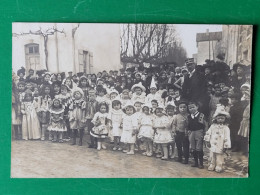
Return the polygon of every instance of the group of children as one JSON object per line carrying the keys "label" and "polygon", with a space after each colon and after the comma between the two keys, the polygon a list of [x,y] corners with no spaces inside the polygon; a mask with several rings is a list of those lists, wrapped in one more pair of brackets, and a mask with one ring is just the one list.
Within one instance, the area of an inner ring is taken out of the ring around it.
{"label": "group of children", "polygon": [[[34,139],[48,140],[54,142],[62,142],[71,140],[71,144],[75,146],[78,137],[78,145],[82,147],[84,133],[88,132],[90,136],[88,146],[97,150],[106,149],[108,139],[114,144],[112,150],[122,151],[129,155],[135,154],[135,150],[140,150],[140,145],[144,144],[146,150],[142,153],[148,157],[155,156],[164,160],[176,157],[175,145],[178,155],[177,161],[185,164],[189,164],[189,156],[191,152],[194,159],[193,167],[203,168],[203,142],[210,150],[210,165],[207,170],[219,172],[223,170],[225,150],[231,148],[230,126],[229,125],[232,120],[231,112],[236,115],[236,96],[228,90],[226,94],[232,94],[226,97],[221,93],[227,89],[219,83],[215,87],[214,92],[211,96],[210,103],[211,108],[209,117],[199,111],[200,105],[196,102],[185,100],[181,97],[181,87],[176,86],[182,76],[179,70],[175,73],[176,78],[168,75],[165,71],[155,75],[150,78],[142,72],[136,72],[128,70],[122,71],[118,76],[118,71],[114,71],[110,74],[89,75],[81,74],[65,77],[61,74],[52,74],[46,71],[40,72],[39,77],[34,77],[33,69],[29,71],[29,76],[24,80],[25,70],[20,68],[17,75],[13,73],[12,108],[12,121],[15,138],[27,140]],[[238,134],[248,135],[249,129],[250,107],[248,103],[244,115],[238,120],[242,121]],[[250,96],[248,85],[241,87],[242,98],[248,101]],[[233,120],[235,126],[237,120],[236,116]]]}

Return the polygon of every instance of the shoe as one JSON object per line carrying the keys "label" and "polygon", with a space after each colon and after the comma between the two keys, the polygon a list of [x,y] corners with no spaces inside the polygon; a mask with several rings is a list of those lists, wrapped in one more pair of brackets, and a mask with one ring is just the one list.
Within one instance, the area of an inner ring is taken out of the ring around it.
{"label": "shoe", "polygon": [[134,155],[134,151],[130,151],[125,154],[129,155]]}
{"label": "shoe", "polygon": [[181,163],[184,164],[188,164],[188,160],[185,160]]}
{"label": "shoe", "polygon": [[148,154],[145,152],[143,152],[142,155],[146,156]]}
{"label": "shoe", "polygon": [[101,144],[101,148],[105,150],[106,149],[108,148],[103,144]]}
{"label": "shoe", "polygon": [[157,153],[156,158],[162,158],[163,155],[162,154],[158,154]]}
{"label": "shoe", "polygon": [[119,146],[118,151],[122,151],[122,148],[120,147]]}
{"label": "shoe", "polygon": [[146,156],[150,157],[154,154],[150,153],[152,152],[146,154],[148,155]]}
{"label": "shoe", "polygon": [[117,151],[117,147],[113,147],[114,152],[116,149]]}
{"label": "shoe", "polygon": [[64,142],[61,138],[61,140],[59,140],[59,143],[63,143]]}
{"label": "shoe", "polygon": [[161,160],[168,160],[168,157],[163,156],[162,158],[161,156]]}
{"label": "shoe", "polygon": [[199,170],[200,169],[204,169],[204,166],[202,165],[198,165]]}
{"label": "shoe", "polygon": [[124,153],[127,153],[129,151],[127,150],[123,150]]}

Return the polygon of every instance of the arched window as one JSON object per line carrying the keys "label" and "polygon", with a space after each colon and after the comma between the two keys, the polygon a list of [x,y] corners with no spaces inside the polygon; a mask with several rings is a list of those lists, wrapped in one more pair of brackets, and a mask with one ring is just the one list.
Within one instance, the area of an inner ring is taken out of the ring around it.
{"label": "arched window", "polygon": [[40,57],[39,48],[39,44],[33,43],[29,43],[31,44],[26,44],[25,47],[25,54],[26,66],[26,70],[32,69],[36,71],[36,70],[40,69]]}

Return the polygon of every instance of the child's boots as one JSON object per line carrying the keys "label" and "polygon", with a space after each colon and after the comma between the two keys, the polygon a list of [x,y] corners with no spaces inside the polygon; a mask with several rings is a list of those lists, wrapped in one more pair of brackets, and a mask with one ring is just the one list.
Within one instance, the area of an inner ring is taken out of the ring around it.
{"label": "child's boots", "polygon": [[203,151],[199,151],[198,154],[199,163],[198,168],[203,169],[204,168],[203,163],[203,158],[204,154]]}
{"label": "child's boots", "polygon": [[74,129],[73,131],[72,138],[73,136],[72,141],[71,145],[75,145],[76,144],[76,140],[77,130]]}
{"label": "child's boots", "polygon": [[79,132],[80,130],[79,135],[79,146],[82,146],[83,135],[84,133],[84,129],[80,129]]}
{"label": "child's boots", "polygon": [[192,167],[198,167],[198,152],[197,151],[193,151],[194,162],[195,163],[190,166]]}

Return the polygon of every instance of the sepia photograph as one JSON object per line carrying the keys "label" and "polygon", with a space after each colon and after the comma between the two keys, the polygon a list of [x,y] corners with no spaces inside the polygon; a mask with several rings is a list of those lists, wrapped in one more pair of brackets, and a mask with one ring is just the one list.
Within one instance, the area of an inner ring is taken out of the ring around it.
{"label": "sepia photograph", "polygon": [[11,166],[11,178],[245,178],[249,177],[249,148],[250,126],[252,50],[253,25],[149,24],[131,23],[26,23],[12,23],[12,113]]}

